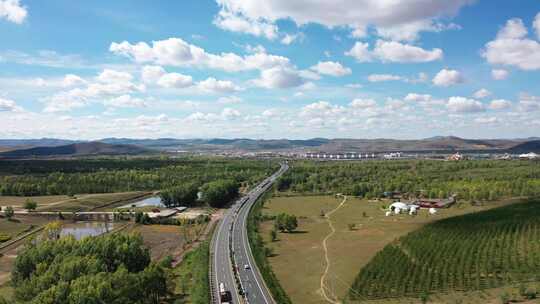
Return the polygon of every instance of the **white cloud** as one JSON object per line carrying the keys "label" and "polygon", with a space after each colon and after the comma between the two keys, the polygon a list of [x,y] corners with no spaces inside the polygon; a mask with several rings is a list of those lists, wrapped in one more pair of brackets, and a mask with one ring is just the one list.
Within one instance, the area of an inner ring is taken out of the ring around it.
{"label": "white cloud", "polygon": [[523,70],[540,70],[540,43],[534,40],[526,38],[528,32],[521,19],[514,18],[507,21],[506,25],[498,32],[496,39],[487,43],[481,55],[491,64],[496,65],[504,65],[515,66]]}
{"label": "white cloud", "polygon": [[249,34],[259,37],[264,37],[271,40],[277,38],[278,34],[278,27],[270,23],[260,20],[256,20],[247,18],[243,15],[234,13],[226,10],[220,10],[213,22],[220,28],[229,31],[233,32],[237,32]]}
{"label": "white cloud", "polygon": [[127,95],[123,95],[110,99],[104,101],[104,105],[110,107],[116,108],[121,107],[146,107],[147,105],[146,101],[140,98],[136,98],[126,94]]}
{"label": "white cloud", "polygon": [[189,87],[193,85],[193,80],[191,76],[185,75],[178,73],[167,73],[162,76],[161,76],[157,82],[158,85],[163,87],[166,88],[184,88]]}
{"label": "white cloud", "polygon": [[491,72],[492,78],[495,80],[503,80],[507,78],[509,74],[510,73],[506,70],[502,69],[493,69]]}
{"label": "white cloud", "polygon": [[26,18],[28,13],[26,7],[21,5],[19,0],[0,0],[0,19],[5,19],[9,21],[14,23],[19,24],[23,23]]}
{"label": "white cloud", "polygon": [[72,87],[86,84],[86,81],[80,77],[76,75],[72,74],[66,74],[62,82],[62,86],[65,87]]}
{"label": "white cloud", "polygon": [[383,26],[376,29],[378,36],[388,39],[396,41],[414,41],[419,39],[419,33],[423,31],[430,32],[440,32],[444,30],[453,29],[460,29],[461,27],[453,23],[447,25],[440,23],[434,21],[429,19],[424,19],[402,24],[386,27]]}
{"label": "white cloud", "polygon": [[234,83],[230,81],[218,80],[212,77],[210,77],[205,80],[202,81],[197,84],[197,87],[203,91],[208,92],[224,93],[228,93],[235,92],[240,90],[240,88],[234,85]]}
{"label": "white cloud", "polygon": [[540,97],[527,94],[521,94],[520,97],[519,105],[522,111],[533,111],[540,110]]}
{"label": "white cloud", "polygon": [[353,57],[359,62],[367,62],[371,61],[375,58],[383,62],[408,63],[418,63],[435,61],[443,59],[443,52],[440,48],[435,48],[431,50],[427,50],[419,47],[408,44],[404,44],[396,41],[388,41],[378,40],[374,49],[370,52],[368,43],[356,42],[352,49],[344,53],[345,55]]}
{"label": "white cloud", "polygon": [[[384,27],[388,28],[418,22],[424,20],[430,20],[445,16],[454,16],[462,6],[472,3],[472,0],[456,0],[448,1],[426,0],[410,0],[406,1],[400,0],[391,1],[347,0],[342,1],[338,4],[331,1],[307,0],[299,0],[291,2],[290,0],[275,0],[262,3],[256,0],[216,0],[221,7],[221,11],[229,12],[242,16],[247,19],[274,24],[277,20],[284,19],[291,20],[300,26],[310,23],[317,23],[330,28],[342,26],[352,29],[354,37],[358,38],[366,36],[366,26]],[[408,32],[427,30],[433,30],[428,26],[416,26],[416,28],[409,28]]]}
{"label": "white cloud", "polygon": [[348,75],[352,73],[351,69],[343,66],[341,63],[337,62],[330,61],[327,61],[323,62],[319,62],[315,65],[310,68],[311,70],[315,71],[320,74],[326,75],[330,75],[336,77],[338,77]]}
{"label": "white cloud", "polygon": [[485,124],[491,124],[499,122],[499,119],[496,117],[479,117],[474,120],[476,123]]}
{"label": "white cloud", "polygon": [[241,116],[241,114],[238,110],[230,108],[224,108],[221,113],[221,115],[224,119],[229,120],[237,118]]}
{"label": "white cloud", "polygon": [[110,46],[109,50],[115,54],[127,57],[136,62],[141,63],[152,63],[160,65],[217,69],[232,72],[268,69],[277,66],[283,66],[292,67],[288,58],[269,54],[262,52],[241,56],[231,53],[212,54],[197,46],[190,44],[179,38],[170,38],[165,40],[153,41],[151,46],[144,42],[133,44],[126,41],[119,43],[113,42]]}
{"label": "white cloud", "polygon": [[445,101],[441,99],[434,99],[432,95],[426,94],[425,94],[410,93],[405,96],[404,100],[410,102],[416,102],[426,106],[442,105],[445,104]]}
{"label": "white cloud", "polygon": [[477,99],[482,99],[487,97],[493,94],[488,90],[484,88],[483,88],[477,91],[473,94],[473,97]]}
{"label": "white cloud", "polygon": [[19,106],[18,107],[14,101],[9,99],[5,99],[0,97],[0,112],[11,112],[23,110]]}
{"label": "white cloud", "polygon": [[394,81],[403,80],[403,78],[401,76],[389,74],[370,74],[367,79],[371,82],[375,82]]}
{"label": "white cloud", "polygon": [[426,50],[416,46],[401,43],[393,41],[388,41],[378,40],[373,53],[384,62],[418,62],[416,63],[425,62],[429,62],[443,59],[443,51],[437,48],[430,50]]}
{"label": "white cloud", "polygon": [[372,57],[371,53],[369,49],[369,43],[365,43],[356,41],[354,45],[349,51],[345,52],[345,55],[350,56],[356,59],[356,61],[361,63],[364,62],[368,62],[372,61]]}
{"label": "white cloud", "polygon": [[228,96],[226,97],[220,97],[217,101],[218,103],[223,104],[235,104],[243,102],[241,101],[243,100],[239,97],[235,96]]}
{"label": "white cloud", "polygon": [[451,112],[458,113],[468,113],[481,112],[485,110],[485,109],[482,103],[476,100],[463,97],[450,97],[447,103],[447,107]]}
{"label": "white cloud", "polygon": [[270,89],[298,87],[305,83],[305,79],[301,76],[299,72],[293,69],[281,67],[275,67],[270,69],[264,70],[261,73],[261,77],[253,81],[256,86],[262,87]]}
{"label": "white cloud", "polygon": [[300,113],[300,117],[310,118],[314,118],[331,117],[345,113],[345,108],[337,105],[333,105],[326,101],[319,101],[314,103],[309,104],[303,107]]}
{"label": "white cloud", "polygon": [[493,110],[501,110],[509,108],[513,105],[512,104],[510,101],[502,99],[495,99],[497,100],[492,100],[489,105],[489,108]]}
{"label": "white cloud", "polygon": [[372,99],[362,99],[359,98],[355,99],[349,104],[352,108],[363,109],[376,107],[377,105],[376,101]]}
{"label": "white cloud", "polygon": [[144,83],[151,84],[157,83],[160,78],[164,75],[166,74],[166,72],[163,67],[159,66],[152,66],[148,65],[143,67],[141,73],[141,77]]}
{"label": "white cloud", "polygon": [[444,87],[446,87],[462,83],[464,82],[464,79],[459,71],[456,70],[444,69],[440,71],[439,71],[432,81],[434,85]]}
{"label": "white cloud", "polygon": [[101,82],[106,83],[115,83],[122,82],[120,83],[130,82],[133,78],[133,77],[130,73],[109,69],[105,69],[98,75],[96,79]]}

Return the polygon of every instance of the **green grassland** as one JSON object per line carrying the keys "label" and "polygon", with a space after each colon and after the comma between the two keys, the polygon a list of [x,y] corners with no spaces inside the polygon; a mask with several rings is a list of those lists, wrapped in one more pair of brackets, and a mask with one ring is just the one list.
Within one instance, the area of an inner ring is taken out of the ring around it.
{"label": "green grassland", "polygon": [[[473,206],[468,203],[458,204],[451,208],[442,210],[436,216],[428,216],[426,211],[422,210],[417,216],[402,215],[387,217],[381,207],[389,202],[384,200],[371,200],[348,198],[344,205],[331,216],[336,232],[328,241],[328,254],[331,262],[326,282],[327,287],[337,298],[342,299],[348,294],[349,289],[360,269],[368,263],[377,253],[394,240],[431,222],[453,216],[476,212],[511,203],[512,201],[492,203],[481,206]],[[320,282],[325,266],[322,240],[331,232],[328,224],[322,214],[336,208],[343,199],[330,196],[295,196],[291,197],[274,197],[265,203],[263,214],[273,215],[283,212],[296,215],[300,219],[297,233],[279,233],[277,242],[271,242],[270,231],[273,225],[272,221],[264,221],[259,230],[265,241],[267,247],[273,248],[274,256],[268,258],[272,267],[282,286],[294,303],[326,303],[320,292]],[[355,224],[354,230],[349,229],[349,224]]]}

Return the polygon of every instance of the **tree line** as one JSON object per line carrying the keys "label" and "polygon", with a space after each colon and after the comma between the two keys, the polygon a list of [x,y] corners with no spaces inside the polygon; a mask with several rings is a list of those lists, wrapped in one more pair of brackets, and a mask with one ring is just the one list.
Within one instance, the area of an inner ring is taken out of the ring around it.
{"label": "tree line", "polygon": [[28,166],[19,172],[15,171],[20,165],[7,161],[2,161],[0,167],[7,164],[2,170],[0,177],[0,195],[30,196],[45,195],[71,195],[81,193],[106,193],[132,191],[146,191],[166,189],[172,189],[178,185],[191,184],[202,185],[211,181],[220,180],[232,180],[240,184],[250,185],[271,174],[277,167],[277,163],[270,161],[205,158],[190,158],[185,160],[174,161],[170,160],[147,160],[133,159],[119,160],[115,159],[107,160],[73,160],[53,161],[46,160],[24,161]]}
{"label": "tree line", "polygon": [[342,193],[359,197],[372,198],[382,197],[385,191],[394,191],[419,195],[430,198],[445,198],[457,193],[460,199],[471,201],[489,201],[507,197],[526,196],[540,196],[540,163],[531,161],[511,161],[479,160],[454,162],[423,160],[405,160],[403,161],[372,161],[326,162],[296,161],[292,165],[292,169],[279,179],[276,185],[277,191],[287,191],[299,193]]}

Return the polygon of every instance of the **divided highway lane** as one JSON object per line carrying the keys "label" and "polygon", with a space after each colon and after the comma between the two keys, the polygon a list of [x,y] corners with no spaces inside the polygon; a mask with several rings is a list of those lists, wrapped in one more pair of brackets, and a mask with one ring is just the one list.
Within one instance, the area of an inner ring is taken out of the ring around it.
{"label": "divided highway lane", "polygon": [[215,298],[217,303],[219,303],[219,284],[223,283],[227,290],[231,291],[233,300],[232,303],[242,303],[237,291],[234,276],[232,262],[230,258],[230,244],[232,244],[235,262],[238,268],[238,272],[242,286],[246,295],[247,303],[256,304],[273,304],[274,302],[270,293],[267,288],[252,256],[248,240],[246,224],[249,211],[258,198],[271,187],[274,181],[286,171],[288,170],[288,166],[285,162],[277,172],[263,181],[245,196],[233,204],[231,208],[224,217],[215,236],[213,246],[214,274]]}

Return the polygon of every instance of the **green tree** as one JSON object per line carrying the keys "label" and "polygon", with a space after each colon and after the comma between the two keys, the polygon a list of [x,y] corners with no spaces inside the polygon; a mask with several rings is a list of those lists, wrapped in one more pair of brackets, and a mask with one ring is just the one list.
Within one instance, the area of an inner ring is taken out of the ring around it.
{"label": "green tree", "polygon": [[24,202],[23,208],[29,211],[32,211],[36,209],[37,207],[37,202],[34,202],[36,201],[30,199],[26,199],[25,204]]}
{"label": "green tree", "polygon": [[270,232],[270,237],[272,242],[275,242],[277,239],[277,231],[274,229],[273,228]]}
{"label": "green tree", "polygon": [[14,216],[14,210],[12,206],[8,206],[4,208],[4,213],[5,217],[9,220]]}

